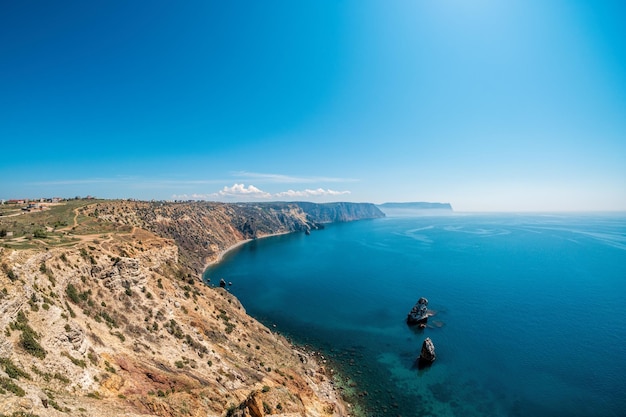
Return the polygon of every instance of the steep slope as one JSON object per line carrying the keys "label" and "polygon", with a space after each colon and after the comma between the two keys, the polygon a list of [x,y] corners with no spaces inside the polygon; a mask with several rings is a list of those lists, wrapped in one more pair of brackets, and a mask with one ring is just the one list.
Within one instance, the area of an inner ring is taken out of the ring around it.
{"label": "steep slope", "polygon": [[319,223],[343,222],[366,219],[380,218],[386,215],[373,204],[367,203],[349,203],[343,202],[319,204],[303,202],[296,203],[308,216],[313,221]]}
{"label": "steep slope", "polygon": [[220,253],[235,244],[244,240],[275,234],[318,229],[324,223],[384,217],[383,213],[372,204],[364,203],[331,203],[325,204],[303,203],[252,203],[231,204],[199,202],[175,203],[127,202],[107,202],[91,205],[82,210],[84,214],[111,222],[144,228],[160,236],[173,239],[180,249],[181,261],[197,275],[201,274],[207,263],[216,260]]}
{"label": "steep slope", "polygon": [[[4,241],[6,247],[0,249],[0,408],[0,415],[79,416],[265,416],[346,416],[346,409],[315,354],[298,349],[250,317],[236,299],[225,290],[206,287],[197,281],[193,254],[209,259],[234,243],[251,236],[305,229],[312,225],[300,208],[291,205],[286,209],[258,210],[250,205],[241,209],[229,204],[184,205],[130,202],[102,202],[78,208],[72,224],[58,230],[41,222],[48,235],[15,237]],[[24,224],[40,224],[38,214],[24,214]],[[13,223],[2,223],[2,227],[13,227]]]}

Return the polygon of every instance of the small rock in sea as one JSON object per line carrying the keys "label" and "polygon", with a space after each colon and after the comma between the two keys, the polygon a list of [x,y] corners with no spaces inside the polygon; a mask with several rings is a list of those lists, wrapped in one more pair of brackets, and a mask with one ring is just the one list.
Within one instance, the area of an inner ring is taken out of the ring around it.
{"label": "small rock in sea", "polygon": [[220,278],[220,284],[219,282],[220,287],[224,288],[226,285],[226,281],[222,278],[221,280]]}
{"label": "small rock in sea", "polygon": [[407,323],[410,325],[418,324],[421,328],[425,327],[428,317],[428,301],[425,297],[421,297],[408,314],[407,319]]}
{"label": "small rock in sea", "polygon": [[229,281],[228,284],[230,286],[232,286],[232,282]]}
{"label": "small rock in sea", "polygon": [[420,369],[426,366],[430,366],[434,362],[436,358],[435,349],[434,345],[430,338],[426,338],[423,343],[421,350],[420,356],[419,357],[418,366]]}

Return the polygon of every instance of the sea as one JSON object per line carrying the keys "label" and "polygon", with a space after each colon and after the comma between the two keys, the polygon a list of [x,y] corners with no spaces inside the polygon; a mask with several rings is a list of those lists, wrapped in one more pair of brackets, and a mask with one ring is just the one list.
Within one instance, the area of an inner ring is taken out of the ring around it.
{"label": "sea", "polygon": [[[208,269],[204,276],[210,286],[222,279],[233,284],[227,287],[242,303],[248,313],[295,343],[321,353],[338,376],[336,381],[356,413],[365,416],[570,416],[626,416],[626,214],[460,214],[397,216],[328,225],[308,235],[297,233],[254,240],[228,253],[222,261]],[[420,297],[426,297],[433,314],[424,330],[406,325],[407,314]],[[420,369],[417,362],[423,341],[428,337],[433,341],[437,357],[431,366]]]}

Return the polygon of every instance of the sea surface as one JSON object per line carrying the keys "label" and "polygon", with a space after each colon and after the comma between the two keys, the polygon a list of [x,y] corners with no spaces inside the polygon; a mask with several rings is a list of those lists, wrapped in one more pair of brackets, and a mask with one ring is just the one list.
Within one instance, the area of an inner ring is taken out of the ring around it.
{"label": "sea surface", "polygon": [[[233,283],[228,289],[240,299],[248,313],[296,342],[323,352],[342,377],[340,381],[351,401],[367,416],[626,416],[626,214],[467,215],[459,214],[445,216],[394,217],[328,225],[324,230],[258,239],[229,252],[222,262],[204,272],[214,285],[221,278]],[[426,297],[435,314],[424,331],[409,327],[404,319],[420,297]],[[430,368],[417,369],[416,360],[426,336],[434,342],[437,358]]]}

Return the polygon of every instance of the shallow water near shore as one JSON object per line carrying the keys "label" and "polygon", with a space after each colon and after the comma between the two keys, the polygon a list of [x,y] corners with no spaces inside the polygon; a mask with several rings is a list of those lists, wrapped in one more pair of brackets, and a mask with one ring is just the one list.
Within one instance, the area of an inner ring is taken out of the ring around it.
{"label": "shallow water near shore", "polygon": [[[240,299],[248,313],[297,342],[322,350],[340,369],[341,374],[350,377],[352,397],[372,416],[620,416],[626,409],[626,271],[626,215],[495,215],[491,214],[379,219],[330,225],[307,236],[302,233],[278,236],[250,242],[225,255],[223,261],[204,272],[216,284],[221,277],[234,284],[228,289]],[[404,318],[421,296],[429,299],[429,308],[436,313],[423,331],[408,327]],[[415,363],[424,339],[429,336],[436,346],[437,359],[431,368],[418,370]]]}

